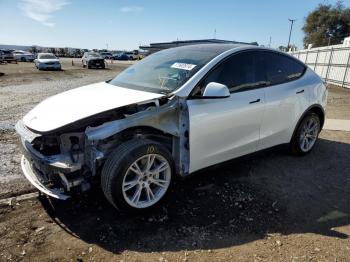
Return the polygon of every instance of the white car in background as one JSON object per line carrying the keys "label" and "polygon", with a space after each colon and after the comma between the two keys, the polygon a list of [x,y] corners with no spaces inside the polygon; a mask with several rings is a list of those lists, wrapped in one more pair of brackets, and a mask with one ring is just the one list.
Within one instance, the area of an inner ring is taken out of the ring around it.
{"label": "white car in background", "polygon": [[59,199],[68,199],[76,192],[88,190],[98,180],[107,199],[114,207],[124,211],[142,211],[158,205],[168,192],[176,176],[185,177],[198,170],[238,157],[281,144],[288,144],[293,154],[304,155],[313,149],[324,122],[327,97],[326,85],[314,71],[292,56],[275,50],[249,45],[203,44],[169,49],[155,53],[128,68],[109,81],[88,85],[59,94],[45,100],[34,108],[15,127],[21,137],[24,155],[21,163],[24,174],[33,185],[46,194]]}
{"label": "white car in background", "polygon": [[39,53],[37,57],[34,61],[36,67],[40,70],[61,70],[61,64],[59,60],[54,54],[50,53]]}
{"label": "white car in background", "polygon": [[34,54],[31,53],[26,51],[18,50],[13,51],[12,53],[17,60],[17,61],[28,62],[33,62],[35,58]]}

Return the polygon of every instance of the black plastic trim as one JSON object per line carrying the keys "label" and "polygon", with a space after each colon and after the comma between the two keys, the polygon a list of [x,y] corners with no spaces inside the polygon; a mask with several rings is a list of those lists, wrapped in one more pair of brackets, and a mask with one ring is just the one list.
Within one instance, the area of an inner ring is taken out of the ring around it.
{"label": "black plastic trim", "polygon": [[311,111],[314,108],[318,108],[322,110],[323,115],[323,119],[319,119],[322,120],[322,124],[320,130],[321,131],[323,127],[325,120],[325,112],[322,106],[318,104],[314,104],[310,106],[304,111],[304,112],[299,119],[295,127],[294,128],[294,129],[291,139],[292,140],[301,122],[307,113]]}

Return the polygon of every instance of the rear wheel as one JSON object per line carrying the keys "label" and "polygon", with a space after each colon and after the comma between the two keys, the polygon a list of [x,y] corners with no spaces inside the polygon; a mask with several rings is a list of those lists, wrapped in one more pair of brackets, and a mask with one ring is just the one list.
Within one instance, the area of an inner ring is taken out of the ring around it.
{"label": "rear wheel", "polygon": [[101,181],[103,192],[110,203],[119,210],[129,212],[139,212],[146,211],[159,205],[168,193],[172,181],[172,177],[174,173],[174,165],[172,157],[169,151],[162,145],[154,141],[148,140],[135,139],[124,143],[115,150],[107,160],[102,170]]}
{"label": "rear wheel", "polygon": [[304,155],[308,153],[313,149],[316,142],[321,129],[320,120],[318,115],[312,112],[308,112],[299,125],[294,135],[290,144],[291,149],[292,153],[299,155]]}

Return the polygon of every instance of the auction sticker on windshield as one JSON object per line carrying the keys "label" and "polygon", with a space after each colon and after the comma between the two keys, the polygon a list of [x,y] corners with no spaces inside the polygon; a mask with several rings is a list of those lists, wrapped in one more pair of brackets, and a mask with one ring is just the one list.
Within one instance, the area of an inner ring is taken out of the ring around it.
{"label": "auction sticker on windshield", "polygon": [[195,67],[197,66],[193,64],[181,63],[175,62],[177,63],[175,63],[170,67],[172,68],[181,69],[190,71],[191,70]]}

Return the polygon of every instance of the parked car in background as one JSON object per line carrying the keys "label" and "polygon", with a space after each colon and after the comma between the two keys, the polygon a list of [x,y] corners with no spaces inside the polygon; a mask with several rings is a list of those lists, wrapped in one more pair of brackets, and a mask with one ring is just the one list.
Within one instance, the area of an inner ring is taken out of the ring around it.
{"label": "parked car in background", "polygon": [[0,60],[5,61],[9,63],[13,62],[17,63],[17,60],[11,50],[0,50],[0,56],[1,56]]}
{"label": "parked car in background", "polygon": [[100,55],[105,59],[112,59],[113,55],[112,53],[108,52],[101,52]]}
{"label": "parked car in background", "polygon": [[130,60],[130,57],[125,53],[121,53],[119,54],[113,57],[115,58],[112,59],[116,60],[120,60],[125,61]]}
{"label": "parked car in background", "polygon": [[110,59],[117,60],[117,58],[124,52],[118,51],[117,52],[113,52],[112,54],[112,58]]}
{"label": "parked car in background", "polygon": [[36,67],[40,70],[61,70],[61,64],[59,60],[54,54],[50,53],[39,53],[34,61]]}
{"label": "parked car in background", "polygon": [[128,68],[109,81],[88,85],[59,94],[45,100],[33,109],[15,126],[21,137],[24,155],[21,162],[24,174],[33,185],[46,194],[59,199],[66,199],[73,196],[73,192],[88,190],[95,182],[99,182],[108,201],[119,210],[135,212],[147,210],[159,204],[169,191],[176,176],[184,177],[201,169],[235,158],[282,144],[289,144],[292,154],[303,155],[312,152],[324,123],[327,98],[327,90],[324,82],[312,69],[288,54],[271,49],[256,46],[224,44],[203,44],[166,49],[153,54]]}
{"label": "parked car in background", "polygon": [[82,64],[84,68],[86,67],[90,69],[91,68],[100,68],[104,69],[105,67],[105,63],[104,59],[99,53],[95,52],[85,52],[82,58]]}
{"label": "parked car in background", "polygon": [[125,52],[125,53],[129,58],[129,60],[137,60],[138,58],[138,54],[134,52]]}
{"label": "parked car in background", "polygon": [[35,58],[35,57],[32,53],[25,51],[20,50],[16,50],[12,52],[12,53],[17,60],[17,61],[28,62],[33,62]]}

